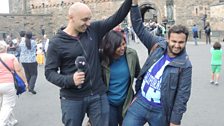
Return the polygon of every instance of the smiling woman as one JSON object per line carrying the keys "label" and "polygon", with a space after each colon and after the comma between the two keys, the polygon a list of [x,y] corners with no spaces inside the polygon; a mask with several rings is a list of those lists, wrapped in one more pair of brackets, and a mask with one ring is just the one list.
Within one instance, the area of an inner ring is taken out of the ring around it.
{"label": "smiling woman", "polygon": [[0,4],[1,2],[0,7],[0,13],[9,13],[9,1],[7,0],[1,0]]}

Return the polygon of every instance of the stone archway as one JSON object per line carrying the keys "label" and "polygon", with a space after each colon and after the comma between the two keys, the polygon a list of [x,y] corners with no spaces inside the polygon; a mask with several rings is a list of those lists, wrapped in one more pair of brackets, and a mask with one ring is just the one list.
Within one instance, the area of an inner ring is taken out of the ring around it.
{"label": "stone archway", "polygon": [[145,3],[141,5],[140,4],[140,9],[143,21],[147,21],[152,20],[150,21],[158,22],[158,14],[157,16],[158,12],[156,11],[158,11],[155,6],[154,4],[149,3]]}

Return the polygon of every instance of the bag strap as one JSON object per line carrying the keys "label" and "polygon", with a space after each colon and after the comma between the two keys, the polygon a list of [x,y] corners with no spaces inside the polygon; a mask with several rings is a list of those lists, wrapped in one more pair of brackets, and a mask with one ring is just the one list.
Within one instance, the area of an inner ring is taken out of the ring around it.
{"label": "bag strap", "polygon": [[3,65],[13,74],[14,73],[6,64],[1,58],[0,56],[0,63],[1,61]]}

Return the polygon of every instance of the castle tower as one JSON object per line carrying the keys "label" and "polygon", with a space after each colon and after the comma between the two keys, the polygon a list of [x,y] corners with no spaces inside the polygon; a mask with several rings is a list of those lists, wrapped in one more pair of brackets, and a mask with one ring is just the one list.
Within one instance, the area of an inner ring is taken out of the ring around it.
{"label": "castle tower", "polygon": [[27,8],[26,5],[27,0],[9,0],[9,10],[10,14],[22,14],[26,13]]}

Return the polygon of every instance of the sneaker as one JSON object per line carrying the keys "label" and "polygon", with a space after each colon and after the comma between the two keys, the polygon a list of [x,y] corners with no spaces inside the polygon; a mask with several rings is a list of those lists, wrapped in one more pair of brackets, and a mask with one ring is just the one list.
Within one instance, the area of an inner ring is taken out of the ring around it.
{"label": "sneaker", "polygon": [[15,121],[11,122],[11,125],[14,126],[18,123],[18,120],[13,120]]}
{"label": "sneaker", "polygon": [[214,81],[212,80],[209,82],[212,84],[214,84]]}
{"label": "sneaker", "polygon": [[31,94],[35,94],[38,93],[34,90],[29,90],[29,92],[33,93]]}
{"label": "sneaker", "polygon": [[215,82],[215,85],[218,85],[218,82]]}
{"label": "sneaker", "polygon": [[18,124],[18,120],[14,120],[12,121],[7,123],[7,126],[16,126],[14,125]]}

